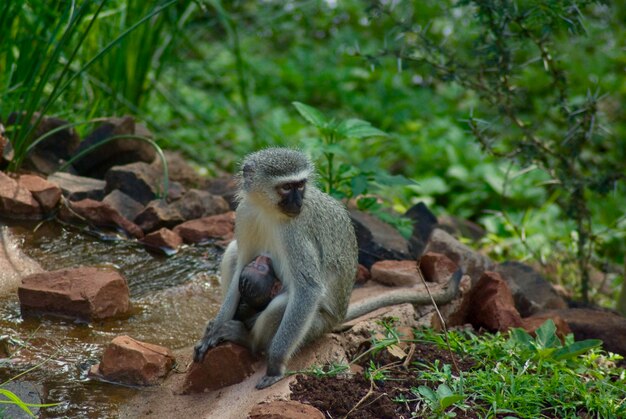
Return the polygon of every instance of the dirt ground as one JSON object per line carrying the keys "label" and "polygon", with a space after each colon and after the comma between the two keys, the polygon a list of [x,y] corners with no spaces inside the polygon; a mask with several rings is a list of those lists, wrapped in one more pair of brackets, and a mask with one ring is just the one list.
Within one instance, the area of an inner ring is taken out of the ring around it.
{"label": "dirt ground", "polygon": [[[415,343],[413,349],[409,349],[410,361],[400,360],[385,349],[373,357],[365,357],[357,364],[366,369],[372,360],[377,366],[385,370],[386,380],[369,380],[362,373],[331,377],[320,377],[304,375],[297,376],[297,381],[291,384],[291,399],[310,404],[320,410],[329,418],[347,417],[367,419],[412,417],[414,411],[419,418],[422,408],[413,393],[420,386],[429,384],[415,373],[415,363],[434,363],[436,359],[443,363],[452,363],[449,352],[427,343]],[[466,371],[474,365],[472,359],[461,359],[456,355],[457,364],[462,371]],[[455,409],[458,418],[476,418],[475,414]],[[407,400],[403,402],[393,401],[399,399]]]}

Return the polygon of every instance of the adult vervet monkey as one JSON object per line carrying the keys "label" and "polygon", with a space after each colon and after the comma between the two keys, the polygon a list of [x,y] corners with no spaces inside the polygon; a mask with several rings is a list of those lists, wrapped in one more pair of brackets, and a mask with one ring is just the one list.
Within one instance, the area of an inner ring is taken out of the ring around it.
{"label": "adult vervet monkey", "polygon": [[[195,346],[194,359],[200,361],[208,349],[223,341],[230,341],[247,346],[256,352],[265,351],[267,358],[267,373],[256,386],[262,388],[272,385],[283,377],[287,362],[299,347],[329,331],[344,319],[356,273],[358,252],[354,230],[348,213],[340,203],[315,187],[315,169],[309,158],[299,151],[283,148],[270,148],[253,153],[246,157],[241,167],[235,234],[235,239],[226,249],[221,266],[222,282],[225,298],[215,319],[208,324],[203,339]],[[240,296],[238,280],[244,267],[261,254],[271,255],[274,270],[282,282],[282,290],[256,318],[249,331],[241,321],[233,319],[238,307]]]}
{"label": "adult vervet monkey", "polygon": [[[407,302],[422,304],[430,302],[429,296],[403,290],[355,306],[346,314],[357,267],[358,250],[354,231],[348,213],[340,203],[315,187],[315,169],[310,160],[301,152],[283,148],[269,148],[251,154],[244,159],[240,175],[239,203],[236,217],[235,240],[226,248],[221,265],[222,283],[225,298],[215,319],[208,324],[203,337],[195,347],[194,360],[200,362],[207,350],[223,341],[231,341],[267,355],[267,372],[257,385],[259,389],[272,385],[284,376],[287,362],[299,347],[330,331],[344,320],[350,320],[380,307]],[[244,268],[260,255],[269,255],[276,275],[282,283],[280,293],[273,298],[266,307],[251,319],[237,318],[241,296],[240,278]],[[461,276],[460,270],[453,277],[454,286],[449,286],[447,291],[434,297],[436,302],[447,302],[455,296]]]}

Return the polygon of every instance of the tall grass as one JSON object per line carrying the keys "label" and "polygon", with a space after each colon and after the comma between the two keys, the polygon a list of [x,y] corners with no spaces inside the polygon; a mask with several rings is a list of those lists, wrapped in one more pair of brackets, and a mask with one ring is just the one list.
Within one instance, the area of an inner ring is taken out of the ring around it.
{"label": "tall grass", "polygon": [[[148,88],[145,83],[152,68],[161,61],[175,34],[181,28],[179,16],[188,17],[184,11],[189,2],[163,1],[157,3],[114,0],[53,2],[42,0],[16,0],[0,4],[0,22],[6,35],[0,39],[0,116],[4,121],[9,115],[14,114],[14,122],[7,130],[14,154],[8,170],[16,171],[20,168],[34,139],[34,131],[43,116],[52,111],[70,114],[72,118],[103,114],[91,108],[95,105],[105,112],[121,108],[112,104],[125,104],[124,109],[137,109]],[[175,29],[167,36],[161,36],[166,22]],[[165,14],[167,8],[171,13]]]}

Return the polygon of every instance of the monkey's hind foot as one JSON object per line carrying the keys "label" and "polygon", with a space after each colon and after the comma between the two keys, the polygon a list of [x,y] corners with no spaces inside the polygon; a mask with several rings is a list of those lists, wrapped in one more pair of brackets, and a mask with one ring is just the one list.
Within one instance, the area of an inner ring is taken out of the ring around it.
{"label": "monkey's hind foot", "polygon": [[256,384],[256,389],[262,389],[271,386],[284,378],[284,375],[274,376],[270,376],[266,375]]}

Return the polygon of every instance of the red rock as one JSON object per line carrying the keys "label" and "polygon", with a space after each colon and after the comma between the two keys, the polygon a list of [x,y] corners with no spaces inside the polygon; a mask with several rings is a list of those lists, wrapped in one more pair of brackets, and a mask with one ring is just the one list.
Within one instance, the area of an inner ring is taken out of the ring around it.
{"label": "red rock", "polygon": [[522,327],[522,322],[521,317],[515,306],[512,294],[508,286],[498,273],[487,271],[481,277],[472,290],[470,299],[473,303],[470,308],[468,319],[476,328],[483,327],[490,331],[505,331],[512,327]]}
{"label": "red rock", "polygon": [[44,212],[49,212],[55,208],[59,202],[62,194],[61,190],[57,185],[46,180],[38,176],[24,174],[19,177],[18,184],[28,190],[39,204]]}
{"label": "red rock", "polygon": [[248,419],[322,419],[325,417],[323,413],[315,407],[295,401],[276,400],[268,403],[263,403],[256,406],[248,413]]}
{"label": "red rock", "polygon": [[69,201],[69,208],[62,207],[59,215],[62,220],[72,220],[81,217],[91,222],[97,226],[104,227],[119,227],[126,231],[134,237],[139,238],[143,238],[143,231],[135,224],[125,218],[116,210],[110,206],[108,204],[90,199],[86,199],[76,202]]}
{"label": "red rock", "polygon": [[48,181],[58,185],[66,198],[72,201],[79,201],[85,199],[101,200],[104,196],[104,190],[107,184],[102,180],[79,176],[63,172],[57,172],[48,176]]}
{"label": "red rock", "polygon": [[359,264],[357,268],[357,271],[355,279],[355,284],[363,284],[369,280],[370,278],[371,280],[371,274],[369,270],[363,265]]}
{"label": "red rock", "polygon": [[419,274],[417,270],[417,265],[415,261],[407,260],[398,261],[394,260],[385,260],[374,263],[371,269],[371,278],[375,281],[390,286],[411,286],[421,282]]}
{"label": "red rock", "polygon": [[161,379],[165,377],[173,367],[175,359],[171,351],[167,348],[158,345],[142,342],[127,336],[118,336],[109,344],[104,353],[97,372],[105,379],[132,385],[154,385],[159,383]]}
{"label": "red rock", "polygon": [[41,206],[29,191],[15,180],[4,173],[0,172],[0,216],[12,219],[41,219],[42,215]]}
{"label": "red rock", "polygon": [[240,382],[249,376],[254,372],[253,365],[254,360],[251,354],[247,349],[229,342],[227,342],[209,350],[201,363],[193,363],[190,367],[186,375],[182,388],[182,394],[189,394],[217,390]]}
{"label": "red rock", "polygon": [[538,315],[522,319],[522,326],[530,335],[536,336],[536,330],[549,319],[553,320],[556,326],[556,332],[558,337],[562,340],[570,333],[572,332],[569,326],[565,320],[561,317],[555,314],[548,314],[544,313]]}
{"label": "red rock", "polygon": [[126,194],[116,189],[103,198],[102,202],[113,208],[121,214],[125,218],[130,221],[133,221],[138,214],[144,209],[144,206]]}
{"label": "red rock", "polygon": [[182,238],[176,233],[166,228],[162,228],[145,236],[141,241],[146,247],[163,252],[167,254],[174,254],[183,243]]}
{"label": "red rock", "polygon": [[449,258],[443,254],[431,252],[427,252],[420,258],[420,268],[426,281],[440,283],[447,283],[453,273],[458,270],[458,266]]}
{"label": "red rock", "polygon": [[175,227],[174,232],[178,233],[186,243],[199,243],[204,242],[210,239],[230,240],[234,237],[235,214],[233,210],[226,213],[202,218],[185,222]]}
{"label": "red rock", "polygon": [[118,272],[108,269],[89,267],[81,267],[70,269],[64,269],[51,272],[36,273],[23,278],[22,283],[18,289],[18,295],[23,313],[34,311],[78,318],[84,320],[97,320],[127,313],[130,306],[129,291],[126,279]]}

